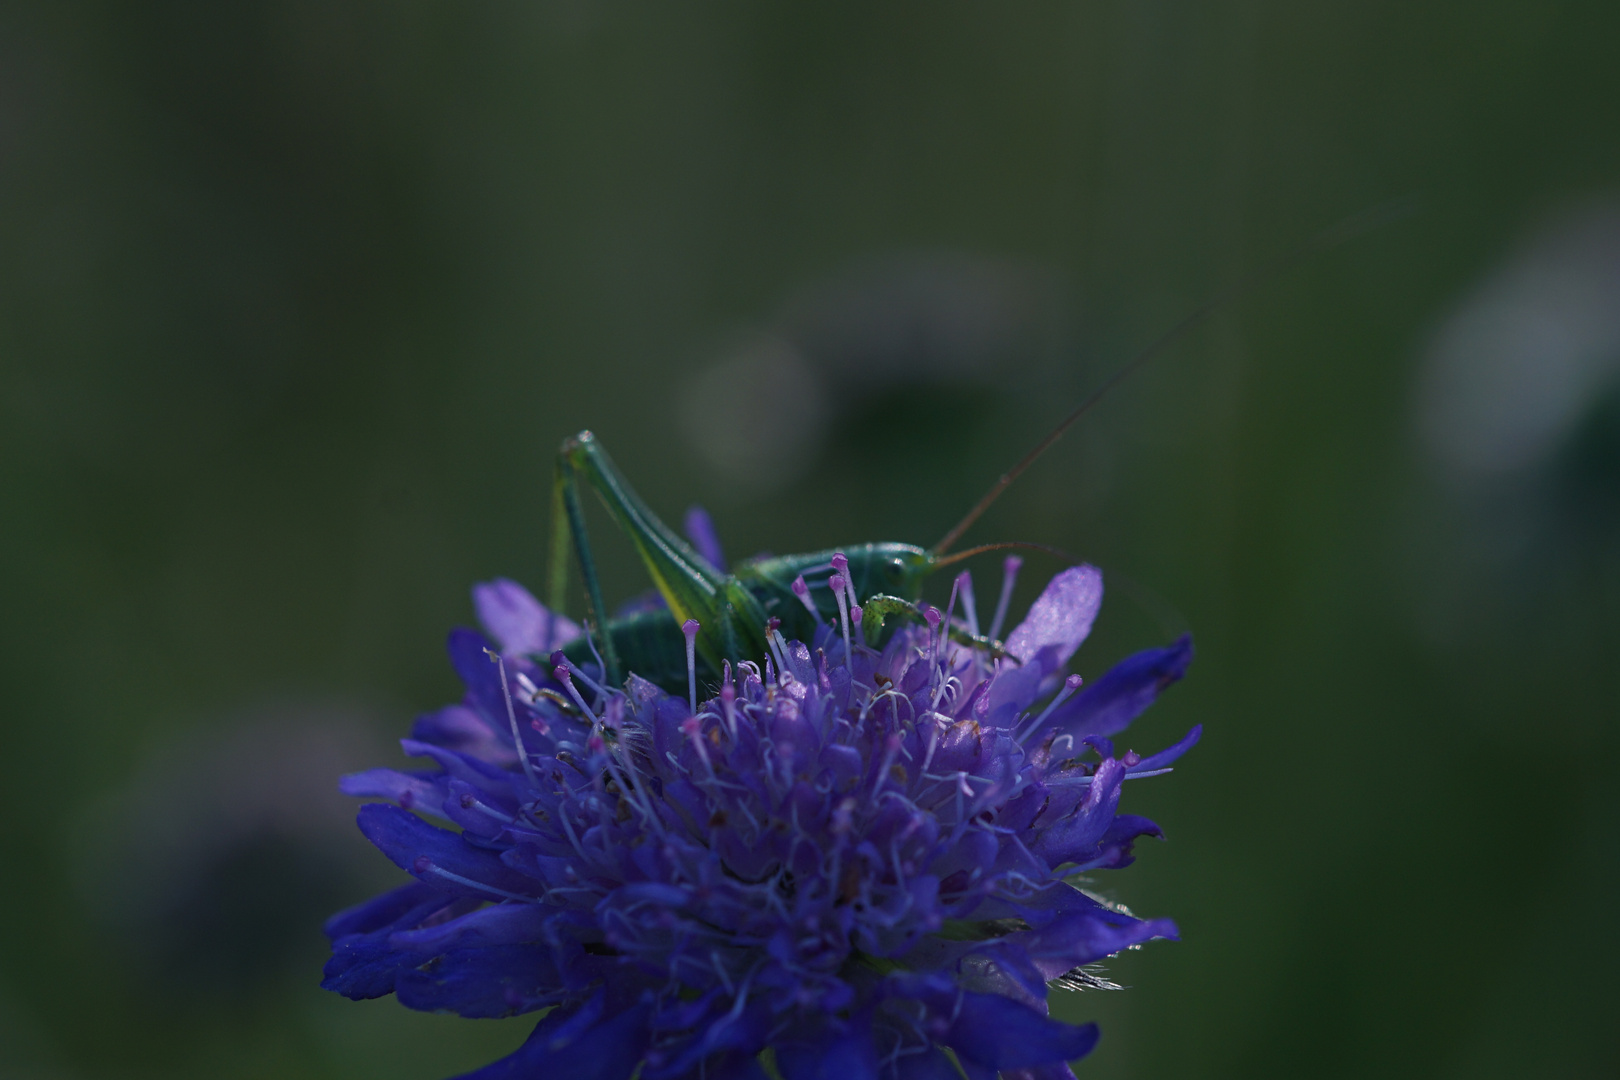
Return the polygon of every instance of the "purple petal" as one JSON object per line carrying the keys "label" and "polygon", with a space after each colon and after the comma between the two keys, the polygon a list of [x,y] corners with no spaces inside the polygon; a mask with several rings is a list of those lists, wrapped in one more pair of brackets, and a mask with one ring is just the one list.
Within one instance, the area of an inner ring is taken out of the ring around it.
{"label": "purple petal", "polygon": [[1016,936],[1016,943],[1022,947],[1045,978],[1054,978],[1076,967],[1102,959],[1133,945],[1157,938],[1178,939],[1178,930],[1170,919],[1140,920],[1099,907],[1096,911],[1078,912],[1062,917],[1045,928]]}
{"label": "purple petal", "polygon": [[721,545],[711,517],[701,506],[693,505],[686,512],[683,523],[683,530],[698,552],[717,570],[724,573],[726,566]]}
{"label": "purple petal", "polygon": [[389,941],[392,932],[416,926],[430,919],[453,918],[478,902],[459,899],[418,883],[393,891],[330,919],[326,928],[334,939],[332,954],[324,967],[322,987],[356,1000],[376,998],[394,992],[398,976],[429,959],[432,954],[393,946]]}
{"label": "purple petal", "polygon": [[1055,576],[1032,606],[1024,621],[1013,630],[1005,642],[1008,652],[1026,664],[1039,663],[1043,671],[1049,674],[1061,669],[1088,635],[1101,603],[1103,592],[1102,574],[1098,569],[1088,564],[1067,568]]}
{"label": "purple petal", "polygon": [[448,776],[482,788],[509,788],[513,776],[510,772],[486,761],[432,744],[420,742],[413,739],[401,739],[400,744],[403,752],[410,757],[428,757],[438,764]]}
{"label": "purple petal", "polygon": [[959,962],[959,970],[963,977],[963,987],[976,992],[991,993],[1012,998],[1038,1010],[1045,1008],[1048,975],[1038,966],[1027,950],[1015,942],[1002,940],[977,948]]}
{"label": "purple petal", "polygon": [[975,718],[986,727],[999,728],[1011,727],[1039,695],[1044,677],[1048,672],[1039,661],[1021,666],[1007,665],[995,673],[982,696],[975,703]]}
{"label": "purple petal", "polygon": [[536,904],[506,903],[481,908],[458,918],[424,928],[394,932],[389,939],[393,947],[437,954],[453,949],[513,944],[540,939],[546,924],[555,911]]}
{"label": "purple petal", "polygon": [[352,935],[334,943],[332,954],[324,966],[321,987],[353,1000],[367,1000],[382,997],[394,992],[398,976],[430,958],[425,954],[395,949],[377,935]]}
{"label": "purple petal", "polygon": [[361,832],[397,865],[438,889],[454,895],[491,899],[528,893],[536,887],[533,881],[505,864],[492,852],[473,847],[459,834],[434,827],[416,816],[391,804],[371,803],[360,807],[358,821]]}
{"label": "purple petal", "polygon": [[787,1044],[777,1048],[777,1064],[785,1080],[878,1080],[878,1060],[869,1023],[858,1017],[846,1032],[833,1038],[812,1043]]}
{"label": "purple petal", "polygon": [[600,1004],[593,1002],[579,1010],[556,1010],[544,1017],[529,1038],[514,1054],[457,1079],[462,1080],[533,1080],[536,1076],[549,1080],[623,1080],[631,1074],[646,1049],[648,1004],[637,1004],[612,1017],[589,1026],[573,1023],[594,1011],[600,1015]]}
{"label": "purple petal", "polygon": [[579,636],[580,628],[570,620],[547,609],[521,585],[508,579],[500,578],[475,585],[471,591],[480,624],[500,645],[505,655],[544,655]]}
{"label": "purple petal", "polygon": [[1002,1080],[1076,1080],[1075,1075],[1066,1062],[1056,1062],[1023,1069],[1004,1070],[1001,1074]]}
{"label": "purple petal", "polygon": [[943,1041],[960,1055],[988,1068],[1001,1070],[1024,1068],[1079,1058],[1090,1052],[1099,1037],[1096,1024],[1076,1026],[1053,1020],[1016,1001],[1002,996],[967,993]]}
{"label": "purple petal", "polygon": [[396,995],[403,1006],[422,1011],[449,1012],[468,1018],[498,1018],[512,1016],[557,1003],[564,993],[546,946],[522,944],[457,950],[401,973],[396,984]]}
{"label": "purple petal", "polygon": [[708,1062],[723,1054],[753,1056],[765,1047],[773,1017],[769,1007],[757,997],[737,1016],[725,1015],[711,1021],[659,1068],[648,1072],[659,1077],[688,1077],[700,1062]]}
{"label": "purple petal", "polygon": [[501,688],[498,666],[492,662],[489,653],[490,642],[480,633],[466,628],[455,628],[448,635],[446,645],[453,669],[466,687],[469,700],[485,711],[486,715],[498,723],[506,721],[506,707]]}
{"label": "purple petal", "polygon": [[1085,862],[1077,865],[1075,872],[1094,869],[1117,869],[1130,865],[1134,860],[1133,847],[1135,839],[1144,835],[1163,838],[1162,830],[1151,820],[1137,815],[1121,814],[1116,817],[1102,837],[1098,840],[1095,851]]}
{"label": "purple petal", "polygon": [[1086,861],[1114,820],[1122,785],[1128,769],[1118,759],[1108,759],[1101,764],[1080,805],[1066,818],[1043,830],[1029,847],[1054,869],[1066,863]]}
{"label": "purple petal", "polygon": [[757,1055],[734,1052],[705,1061],[701,1075],[707,1080],[769,1080],[769,1076],[760,1064]]}
{"label": "purple petal", "polygon": [[[501,729],[500,735],[474,710],[462,705],[452,705],[419,717],[412,726],[411,737],[416,740],[463,752],[485,760],[506,762],[515,760],[516,755],[509,744],[509,724]],[[506,735],[506,742],[502,741],[501,735]]]}
{"label": "purple petal", "polygon": [[323,928],[327,936],[332,940],[353,934],[372,932],[391,924],[422,904],[437,899],[442,904],[450,899],[441,891],[421,882],[412,881],[331,916]]}
{"label": "purple petal", "polygon": [[443,793],[431,779],[387,768],[375,768],[359,773],[346,775],[340,779],[339,788],[342,793],[354,797],[372,797],[388,799],[406,808],[414,808],[443,817],[442,809]]}
{"label": "purple petal", "polygon": [[1184,675],[1193,658],[1191,635],[1185,635],[1167,647],[1142,651],[1123,660],[1057,708],[1042,725],[1041,731],[1072,735],[1077,740],[1089,735],[1111,735],[1123,729],[1152,704],[1158,695]]}
{"label": "purple petal", "polygon": [[961,1075],[968,1080],[999,1080],[1001,1074],[999,1070],[978,1063],[969,1058],[958,1056],[957,1062],[961,1070]]}
{"label": "purple petal", "polygon": [[930,1045],[922,1053],[912,1053],[900,1058],[897,1064],[898,1080],[960,1080],[960,1075],[949,1057],[937,1047]]}

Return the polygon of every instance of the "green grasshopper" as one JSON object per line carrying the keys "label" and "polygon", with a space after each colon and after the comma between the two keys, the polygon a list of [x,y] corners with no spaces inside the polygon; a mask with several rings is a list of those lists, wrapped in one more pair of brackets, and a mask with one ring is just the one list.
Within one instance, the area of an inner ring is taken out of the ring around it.
{"label": "green grasshopper", "polygon": [[[590,627],[606,629],[564,650],[577,662],[589,658],[592,645],[599,645],[608,680],[617,685],[627,670],[667,687],[685,687],[688,677],[682,622],[697,621],[696,651],[709,678],[716,676],[724,664],[766,657],[768,626],[773,619],[787,638],[811,639],[817,619],[794,591],[795,580],[819,570],[832,570],[837,554],[845,578],[854,589],[868,641],[876,645],[887,619],[921,617],[916,605],[927,575],[988,548],[1040,545],[991,545],[947,556],[948,542],[927,549],[901,542],[865,543],[803,554],[752,559],[725,574],[656,516],[630,487],[591,431],[566,438],[558,455],[554,491],[555,522],[548,598],[553,610],[562,611],[566,590],[570,546],[582,569]],[[582,484],[595,490],[618,526],[628,535],[667,607],[607,620],[580,498]],[[824,581],[805,585],[819,616],[837,620],[837,599]],[[956,630],[994,651],[1003,651],[997,643]]]}
{"label": "green grasshopper", "polygon": [[[787,639],[811,640],[818,619],[838,620],[845,596],[834,596],[825,581],[808,582],[808,597],[796,595],[793,584],[805,574],[832,569],[835,555],[842,555],[840,573],[852,587],[866,641],[879,646],[886,621],[922,618],[918,603],[927,576],[983,551],[1028,547],[1065,556],[1044,545],[1019,542],[992,543],[950,555],[958,539],[1025,470],[1126,376],[1229,303],[1307,257],[1407,212],[1398,202],[1374,208],[1330,228],[1284,258],[1228,288],[1178,322],[1112,374],[995,483],[954,528],[929,549],[901,542],[870,542],[803,554],[755,558],[725,573],[655,515],[629,485],[591,431],[566,438],[557,457],[554,490],[554,523],[548,602],[558,614],[565,609],[570,547],[581,568],[587,603],[587,635],[563,650],[576,664],[592,657],[597,648],[610,685],[619,685],[628,670],[674,691],[687,688],[689,673],[684,623],[697,622],[694,659],[699,677],[712,682],[726,663],[764,659],[773,620]],[[583,484],[596,491],[616,524],[628,535],[667,607],[618,618],[607,618],[590,546],[580,492]],[[951,625],[949,632],[1005,657],[1002,645]]]}

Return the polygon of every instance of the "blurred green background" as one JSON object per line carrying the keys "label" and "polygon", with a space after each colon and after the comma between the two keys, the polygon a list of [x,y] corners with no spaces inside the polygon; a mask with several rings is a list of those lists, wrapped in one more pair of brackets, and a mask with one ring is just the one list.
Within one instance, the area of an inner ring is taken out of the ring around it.
{"label": "blurred green background", "polygon": [[[338,772],[390,760],[413,715],[460,694],[440,647],[478,579],[542,577],[550,456],[562,435],[590,425],[661,514],[708,505],[733,555],[872,539],[933,542],[1016,456],[1119,361],[1219,289],[1343,217],[1393,197],[1416,196],[1418,213],[1320,257],[1232,306],[1122,387],[977,526],[970,537],[1055,543],[1103,566],[1112,588],[1082,674],[1190,626],[1200,650],[1190,678],[1131,731],[1131,745],[1154,750],[1201,721],[1208,735],[1175,775],[1127,793],[1170,837],[1105,886],[1141,914],[1175,916],[1185,940],[1120,957],[1111,972],[1131,990],[1065,999],[1061,1014],[1104,1022],[1083,1077],[1617,1076],[1617,619],[1620,609],[1620,11],[1613,3],[1207,3],[666,5],[576,1],[556,4],[5,4],[0,19],[0,655],[7,771],[0,789],[0,1076],[442,1078],[519,1043],[529,1024],[468,1022],[322,994],[320,919],[391,878],[332,788]],[[597,529],[609,590],[622,600],[646,587],[626,545]],[[1032,556],[1023,599],[1058,565]],[[1000,571],[990,555],[974,565],[983,598]]]}

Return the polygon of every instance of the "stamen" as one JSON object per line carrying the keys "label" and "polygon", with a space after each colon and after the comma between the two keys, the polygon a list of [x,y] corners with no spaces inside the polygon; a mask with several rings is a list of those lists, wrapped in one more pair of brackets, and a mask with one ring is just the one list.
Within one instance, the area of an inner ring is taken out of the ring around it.
{"label": "stamen", "polygon": [[735,705],[736,691],[730,679],[729,664],[728,660],[727,679],[722,684],[719,695],[725,722],[733,741],[737,738],[737,723],[735,713]]}
{"label": "stamen", "polygon": [[534,897],[521,895],[476,881],[443,869],[426,856],[419,856],[413,863],[414,872],[419,875],[429,874],[463,886],[475,889],[510,900],[532,904],[537,902]]}
{"label": "stamen", "polygon": [[486,654],[497,664],[507,713],[516,750],[526,776],[531,786],[537,790],[540,786],[537,779],[525,745],[522,739],[517,721],[502,657],[497,653],[486,648]]}
{"label": "stamen", "polygon": [[779,671],[785,679],[788,673],[787,665],[788,659],[788,643],[779,630],[773,627],[769,632],[769,639],[773,652],[776,657]]}
{"label": "stamen", "polygon": [[936,608],[929,605],[924,612],[924,617],[930,629],[931,656],[929,661],[931,678],[939,676],[939,636],[938,632],[942,622],[941,612]]}
{"label": "stamen", "polygon": [[566,666],[584,683],[587,688],[603,699],[612,696],[607,690],[593,679],[581,668],[575,667],[569,663],[565,654],[562,650],[555,650],[549,655],[549,660],[553,667]]}
{"label": "stamen", "polygon": [[470,793],[465,793],[460,796],[459,803],[462,809],[475,810],[485,815],[506,824],[514,824],[516,819],[481,801],[474,795]]}
{"label": "stamen", "polygon": [[[599,666],[599,671],[606,679],[608,670],[594,642],[590,620],[583,620],[583,631],[589,651]],[[599,693],[601,688],[597,688]]]}
{"label": "stamen", "polygon": [[1064,685],[1045,708],[1026,728],[1023,735],[1019,738],[1020,742],[1036,733],[1042,724],[1052,712],[1078,690],[1082,683],[1082,677],[1076,674],[1068,676]]}
{"label": "stamen", "polygon": [[976,608],[976,604],[970,571],[964,570],[958,576],[956,580],[961,592],[965,619],[969,633],[975,637],[979,636],[979,626]]}
{"label": "stamen", "polygon": [[785,643],[778,631],[780,624],[780,619],[773,616],[766,621],[766,644],[774,663],[775,675],[778,683],[786,670]]}
{"label": "stamen", "polygon": [[938,673],[940,680],[929,706],[931,711],[936,711],[952,680],[949,673],[951,662],[949,650],[949,631],[953,611],[961,583],[960,575],[954,582],[946,610],[939,626],[939,639],[936,645],[936,654],[940,657]]}
{"label": "stamen", "polygon": [[[848,604],[844,593],[845,583],[843,578],[836,573],[829,578],[828,583],[833,592],[839,612],[842,635],[846,648],[845,663],[850,667],[853,675],[853,656],[850,643],[850,634],[848,618]],[[834,555],[835,560],[842,558],[842,555]]]}
{"label": "stamen", "polygon": [[820,626],[821,620],[819,612],[810,596],[809,587],[801,573],[792,583],[791,590],[812,616],[816,623]]}
{"label": "stamen", "polygon": [[863,646],[867,645],[862,622],[863,614],[861,607],[852,604],[850,611],[850,618],[854,628],[856,640]]}
{"label": "stamen", "polygon": [[853,576],[849,573],[847,556],[841,552],[835,552],[831,562],[836,573],[842,576],[851,608],[857,606],[859,602],[853,582]]}
{"label": "stamen", "polygon": [[997,639],[1005,619],[1017,576],[1023,560],[1017,556],[1008,556],[1004,561],[1004,575],[1000,597],[988,635],[993,640]]}
{"label": "stamen", "polygon": [[695,640],[701,625],[695,620],[689,619],[682,625],[682,631],[685,637],[686,645],[686,658],[689,688],[689,711],[695,715],[696,711],[695,660]]}
{"label": "stamen", "polygon": [[574,669],[566,661],[554,668],[553,674],[561,682],[571,698],[587,717],[594,723],[600,723],[600,719],[597,715],[586,703],[574,684],[572,675]]}

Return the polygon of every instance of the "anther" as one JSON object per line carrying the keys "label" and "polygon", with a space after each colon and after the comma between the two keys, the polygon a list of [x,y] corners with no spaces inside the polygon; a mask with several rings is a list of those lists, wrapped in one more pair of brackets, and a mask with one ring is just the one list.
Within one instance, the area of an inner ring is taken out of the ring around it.
{"label": "anther", "polygon": [[694,619],[687,619],[681,628],[685,637],[686,647],[686,658],[689,688],[689,709],[692,714],[696,714],[695,653],[695,640],[701,625]]}
{"label": "anther", "polygon": [[993,620],[988,635],[992,640],[997,639],[1006,616],[1011,597],[1023,559],[1015,555],[1010,555],[1004,561],[1004,574],[1001,592]]}

